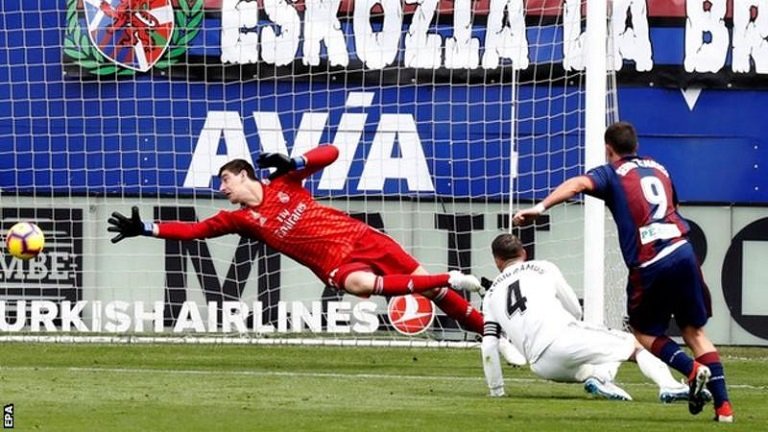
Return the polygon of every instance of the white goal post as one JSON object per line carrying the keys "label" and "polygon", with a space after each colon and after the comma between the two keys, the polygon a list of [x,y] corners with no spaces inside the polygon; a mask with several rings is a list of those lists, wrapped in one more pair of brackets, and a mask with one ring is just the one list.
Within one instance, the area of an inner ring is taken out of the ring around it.
{"label": "white goal post", "polygon": [[[538,223],[521,229],[510,227],[510,214],[541,199],[563,180],[601,162],[603,126],[617,115],[615,78],[602,47],[611,46],[604,3],[591,1],[584,17],[580,1],[534,0],[430,0],[308,1],[294,3],[275,0],[144,0],[136,10],[122,0],[43,0],[32,5],[2,4],[0,53],[7,63],[0,71],[0,228],[3,233],[16,221],[35,221],[46,234],[46,248],[38,257],[24,262],[0,252],[0,340],[141,342],[194,340],[257,343],[329,343],[371,345],[474,346],[477,338],[435,308],[434,320],[421,319],[414,302],[403,302],[393,318],[389,298],[355,298],[327,287],[305,268],[258,241],[232,235],[188,243],[138,237],[111,244],[106,221],[114,210],[128,215],[135,204],[145,220],[200,220],[232,206],[216,192],[218,167],[234,157],[255,161],[260,152],[275,151],[296,155],[328,142],[340,149],[340,158],[304,184],[320,202],[346,211],[393,236],[431,272],[458,270],[491,278],[496,274],[488,246],[497,233],[513,231],[521,237],[532,256],[557,262],[585,302],[588,319],[620,325],[623,302],[611,250],[616,240],[603,233],[604,213],[578,200],[553,209]],[[465,295],[479,308],[479,296]]]}

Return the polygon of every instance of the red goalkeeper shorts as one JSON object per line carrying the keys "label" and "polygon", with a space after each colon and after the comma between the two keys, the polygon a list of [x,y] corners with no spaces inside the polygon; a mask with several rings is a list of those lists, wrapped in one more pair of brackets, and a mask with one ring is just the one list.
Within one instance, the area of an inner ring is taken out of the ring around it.
{"label": "red goalkeeper shorts", "polygon": [[369,271],[377,275],[411,274],[421,265],[391,237],[384,233],[375,229],[370,229],[356,242],[353,252],[348,256],[346,263],[331,271],[328,280],[329,284],[337,289],[342,289],[349,274],[356,271]]}

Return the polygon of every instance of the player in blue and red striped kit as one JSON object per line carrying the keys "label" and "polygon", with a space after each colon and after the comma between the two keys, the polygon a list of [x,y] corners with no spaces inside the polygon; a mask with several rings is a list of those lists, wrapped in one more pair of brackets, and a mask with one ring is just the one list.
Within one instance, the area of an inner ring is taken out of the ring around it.
{"label": "player in blue and red striped kit", "polygon": [[[590,170],[586,174],[568,179],[536,206],[516,213],[512,221],[517,224],[532,220],[549,208],[582,193],[602,199],[611,211],[617,226],[622,254],[629,271],[627,291],[627,307],[629,322],[636,337],[645,348],[687,377],[689,381],[689,411],[698,415],[706,401],[703,390],[705,386],[711,391],[715,406],[715,421],[733,422],[733,410],[728,397],[722,363],[717,350],[704,332],[704,326],[711,315],[711,299],[692,246],[687,239],[689,227],[678,211],[678,202],[674,186],[667,170],[655,160],[637,155],[637,136],[633,126],[625,122],[619,122],[607,127],[604,136],[608,163]],[[695,355],[694,360],[666,335],[672,315],[680,328],[685,342]]]}
{"label": "player in blue and red striped kit", "polygon": [[257,161],[261,168],[276,168],[266,180],[257,179],[252,165],[243,159],[234,159],[220,168],[221,191],[231,203],[239,205],[238,209],[221,211],[209,218],[198,222],[144,222],[139,218],[138,208],[134,207],[130,218],[115,211],[109,221],[108,231],[118,233],[112,240],[114,244],[124,238],[142,235],[177,240],[201,239],[231,234],[236,234],[259,240],[310,269],[321,281],[351,294],[364,297],[375,295],[392,296],[419,293],[429,298],[449,316],[471,331],[481,334],[483,326],[483,316],[464,298],[448,288],[465,289],[479,289],[480,283],[474,276],[455,271],[431,275],[390,236],[334,208],[319,204],[301,184],[304,179],[335,161],[340,153],[336,147],[327,144],[292,159],[277,153],[262,153]]}

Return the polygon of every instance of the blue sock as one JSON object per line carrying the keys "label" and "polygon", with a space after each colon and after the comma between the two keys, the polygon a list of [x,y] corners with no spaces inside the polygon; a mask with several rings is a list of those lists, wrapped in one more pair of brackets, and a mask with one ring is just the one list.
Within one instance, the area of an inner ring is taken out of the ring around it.
{"label": "blue sock", "polygon": [[678,344],[671,339],[665,336],[655,338],[651,348],[651,352],[665,363],[674,369],[680,372],[688,379],[693,370],[694,364],[694,360],[684,352]]}
{"label": "blue sock", "polygon": [[707,387],[712,394],[714,401],[715,407],[719,408],[724,402],[729,400],[726,387],[726,383],[724,373],[724,369],[717,352],[710,352],[702,355],[697,358],[696,361],[707,366],[710,370],[712,374],[710,380],[707,385]]}

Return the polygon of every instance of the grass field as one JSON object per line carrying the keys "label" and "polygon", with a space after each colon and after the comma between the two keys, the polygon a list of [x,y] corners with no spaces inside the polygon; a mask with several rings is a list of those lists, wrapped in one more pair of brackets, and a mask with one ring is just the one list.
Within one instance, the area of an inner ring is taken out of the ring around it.
{"label": "grass field", "polygon": [[14,403],[15,430],[76,431],[407,431],[629,431],[768,430],[768,348],[722,348],[722,352],[737,417],[733,425],[714,424],[710,405],[698,417],[689,415],[685,404],[663,405],[657,401],[657,389],[643,378],[634,364],[622,365],[617,380],[635,397],[633,402],[618,402],[590,399],[580,385],[551,383],[536,378],[527,368],[504,367],[508,397],[497,399],[487,398],[478,349],[349,348],[274,346],[172,345],[85,345],[0,343],[0,404]]}

